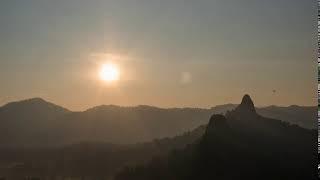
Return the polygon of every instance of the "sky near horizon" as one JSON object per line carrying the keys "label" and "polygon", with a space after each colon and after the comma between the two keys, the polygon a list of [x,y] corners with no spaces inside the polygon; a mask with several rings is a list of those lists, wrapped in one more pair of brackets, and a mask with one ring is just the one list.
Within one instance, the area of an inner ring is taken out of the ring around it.
{"label": "sky near horizon", "polygon": [[[316,2],[311,0],[240,0],[229,1],[223,0],[67,0],[3,0],[0,4],[0,105],[13,101],[35,97],[40,97],[73,110],[82,110],[99,104],[113,104],[127,106],[143,104],[165,107],[207,107],[228,103],[239,103],[245,93],[250,94],[257,106],[274,105],[317,105],[317,62],[316,58],[317,8]],[[120,74],[119,80],[109,84],[98,78],[99,70],[103,64],[110,61],[118,67]]]}

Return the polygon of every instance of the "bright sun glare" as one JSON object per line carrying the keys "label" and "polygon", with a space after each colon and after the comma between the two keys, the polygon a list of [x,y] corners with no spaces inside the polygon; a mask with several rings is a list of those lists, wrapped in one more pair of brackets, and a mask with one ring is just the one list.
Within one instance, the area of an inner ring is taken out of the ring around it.
{"label": "bright sun glare", "polygon": [[119,71],[117,67],[113,64],[105,64],[103,65],[102,66],[100,72],[100,77],[103,81],[110,82],[115,81],[119,79]]}

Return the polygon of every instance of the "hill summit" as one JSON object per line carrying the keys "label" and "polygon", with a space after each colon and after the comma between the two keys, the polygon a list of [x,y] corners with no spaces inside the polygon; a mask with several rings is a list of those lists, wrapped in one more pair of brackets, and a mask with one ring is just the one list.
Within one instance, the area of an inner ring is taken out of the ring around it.
{"label": "hill summit", "polygon": [[251,97],[247,94],[243,96],[241,103],[237,108],[237,109],[247,111],[254,113],[256,113],[256,112],[253,101],[252,101]]}
{"label": "hill summit", "polygon": [[236,112],[240,112],[248,114],[256,114],[256,110],[253,102],[251,98],[248,94],[245,94],[243,97],[241,102],[240,105],[237,106],[235,110]]}
{"label": "hill summit", "polygon": [[248,94],[245,94],[242,99],[241,103],[233,110],[226,113],[227,118],[234,119],[241,119],[247,121],[253,120],[254,119],[259,119],[260,115],[256,112],[256,109],[253,102],[251,98]]}

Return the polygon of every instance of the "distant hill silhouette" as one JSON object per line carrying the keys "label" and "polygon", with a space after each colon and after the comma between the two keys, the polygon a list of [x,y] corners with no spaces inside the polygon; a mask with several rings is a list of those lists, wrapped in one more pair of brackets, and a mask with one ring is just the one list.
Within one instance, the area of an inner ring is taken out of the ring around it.
{"label": "distant hill silhouette", "polygon": [[[143,105],[134,107],[123,107],[112,105],[104,105],[95,107],[82,112],[72,112],[64,108],[45,101],[39,98],[10,103],[0,107],[0,146],[10,146],[39,147],[55,146],[71,144],[83,142],[107,142],[119,144],[133,143],[150,141],[157,138],[172,137],[190,130],[207,123],[210,116],[215,113],[225,113],[235,108],[238,105],[230,104],[216,106],[209,109],[193,108],[168,108],[166,109]],[[264,108],[257,108],[257,113],[267,117],[279,119],[308,128],[316,128],[316,122],[314,118],[317,112],[317,107],[301,107],[297,106],[281,107],[272,106]]]}
{"label": "distant hill silhouette", "polygon": [[314,117],[317,117],[317,108],[315,105],[314,107],[310,106],[304,106],[290,105],[292,106],[284,107],[274,106],[270,106],[262,108],[257,108],[257,112],[261,115],[267,117],[276,119],[280,119],[289,123],[298,125],[304,128],[313,129],[317,129],[317,121],[315,121]]}
{"label": "distant hill silhouette", "polygon": [[239,106],[225,115],[217,114],[211,116],[209,123],[204,134],[201,139],[181,150],[174,151],[166,157],[155,158],[147,164],[138,166],[124,168],[115,178],[117,180],[147,180],[173,179],[177,180],[210,179],[228,180],[237,179],[257,179],[261,180],[276,179],[317,179],[316,160],[317,154],[316,147],[316,143],[317,134],[316,130],[309,130],[278,120],[266,118],[257,114],[250,96],[246,95]]}
{"label": "distant hill silhouette", "polygon": [[[56,142],[57,140],[53,141],[53,134],[55,134],[56,128],[60,128],[56,120],[72,112],[64,108],[48,102],[40,98],[34,98],[16,102],[8,103],[0,108],[0,146],[23,145],[42,145],[46,146]],[[51,140],[52,142],[48,141]]]}

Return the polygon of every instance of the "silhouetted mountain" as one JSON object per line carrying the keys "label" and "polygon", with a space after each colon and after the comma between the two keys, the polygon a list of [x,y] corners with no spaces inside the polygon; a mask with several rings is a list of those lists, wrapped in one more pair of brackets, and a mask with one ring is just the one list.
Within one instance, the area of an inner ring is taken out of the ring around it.
{"label": "silhouetted mountain", "polygon": [[[74,144],[57,148],[0,148],[0,176],[8,174],[32,175],[38,177],[84,177],[99,178],[112,177],[115,173],[124,168],[118,175],[117,179],[205,179],[219,177],[215,179],[242,179],[251,173],[250,177],[257,177],[266,172],[266,178],[277,172],[282,179],[287,179],[284,172],[294,171],[293,176],[301,177],[305,178],[310,169],[307,165],[312,164],[311,160],[314,146],[316,132],[308,130],[277,120],[262,117],[252,110],[251,100],[245,97],[241,106],[230,111],[225,115],[212,115],[207,126],[201,126],[192,131],[186,132],[172,138],[158,138],[150,142],[127,145],[122,145],[103,143],[99,141],[108,141],[98,138],[104,129],[116,129],[109,134],[119,134],[126,129],[118,128],[125,125],[115,121],[121,119],[130,125],[133,129],[137,128],[128,121],[138,121],[135,124],[145,118],[152,118],[156,115],[160,116],[159,123],[173,123],[166,119],[172,120],[172,112],[177,113],[179,118],[188,118],[188,112],[193,115],[197,112],[201,115],[206,110],[187,108],[163,109],[149,106],[127,107],[121,107],[112,105],[95,107],[84,112],[68,112],[55,120],[55,135],[41,137],[57,144],[56,138],[61,142]],[[136,131],[132,131],[130,135],[139,134],[140,128]],[[287,163],[291,163],[289,167],[279,171],[280,167],[287,167]],[[179,123],[188,122],[182,119]],[[112,121],[106,125],[104,121]],[[158,126],[164,129],[164,126]]]}
{"label": "silhouetted mountain", "polygon": [[145,165],[124,168],[116,177],[117,180],[172,179],[178,180],[193,179],[217,179],[221,180],[242,179],[317,179],[316,166],[317,161],[316,140],[317,134],[315,130],[309,130],[278,120],[265,118],[257,114],[250,96],[246,95],[243,99],[241,104],[234,110],[227,113],[226,116],[220,115],[213,115],[210,119],[209,123],[203,136],[200,140],[182,150],[176,150],[166,157],[155,158]]}
{"label": "silhouetted mountain", "polygon": [[[170,108],[166,109],[143,105],[134,107],[123,107],[112,105],[104,105],[95,107],[82,112],[71,112],[66,109],[43,100],[39,98],[32,99],[18,102],[10,103],[0,108],[0,124],[1,130],[0,135],[0,142],[1,146],[54,146],[78,143],[83,142],[107,142],[119,144],[133,143],[150,141],[157,138],[172,137],[207,123],[211,115],[215,113],[221,113],[223,114],[236,108],[236,105],[232,104],[221,105],[209,109],[191,108]],[[257,113],[270,118],[275,118],[308,128],[316,127],[315,115],[317,111],[317,107],[301,107],[297,106],[281,107],[271,106],[264,108],[257,108]],[[254,109],[252,103],[245,101],[238,108],[238,109],[245,105],[252,106],[246,109]]]}

